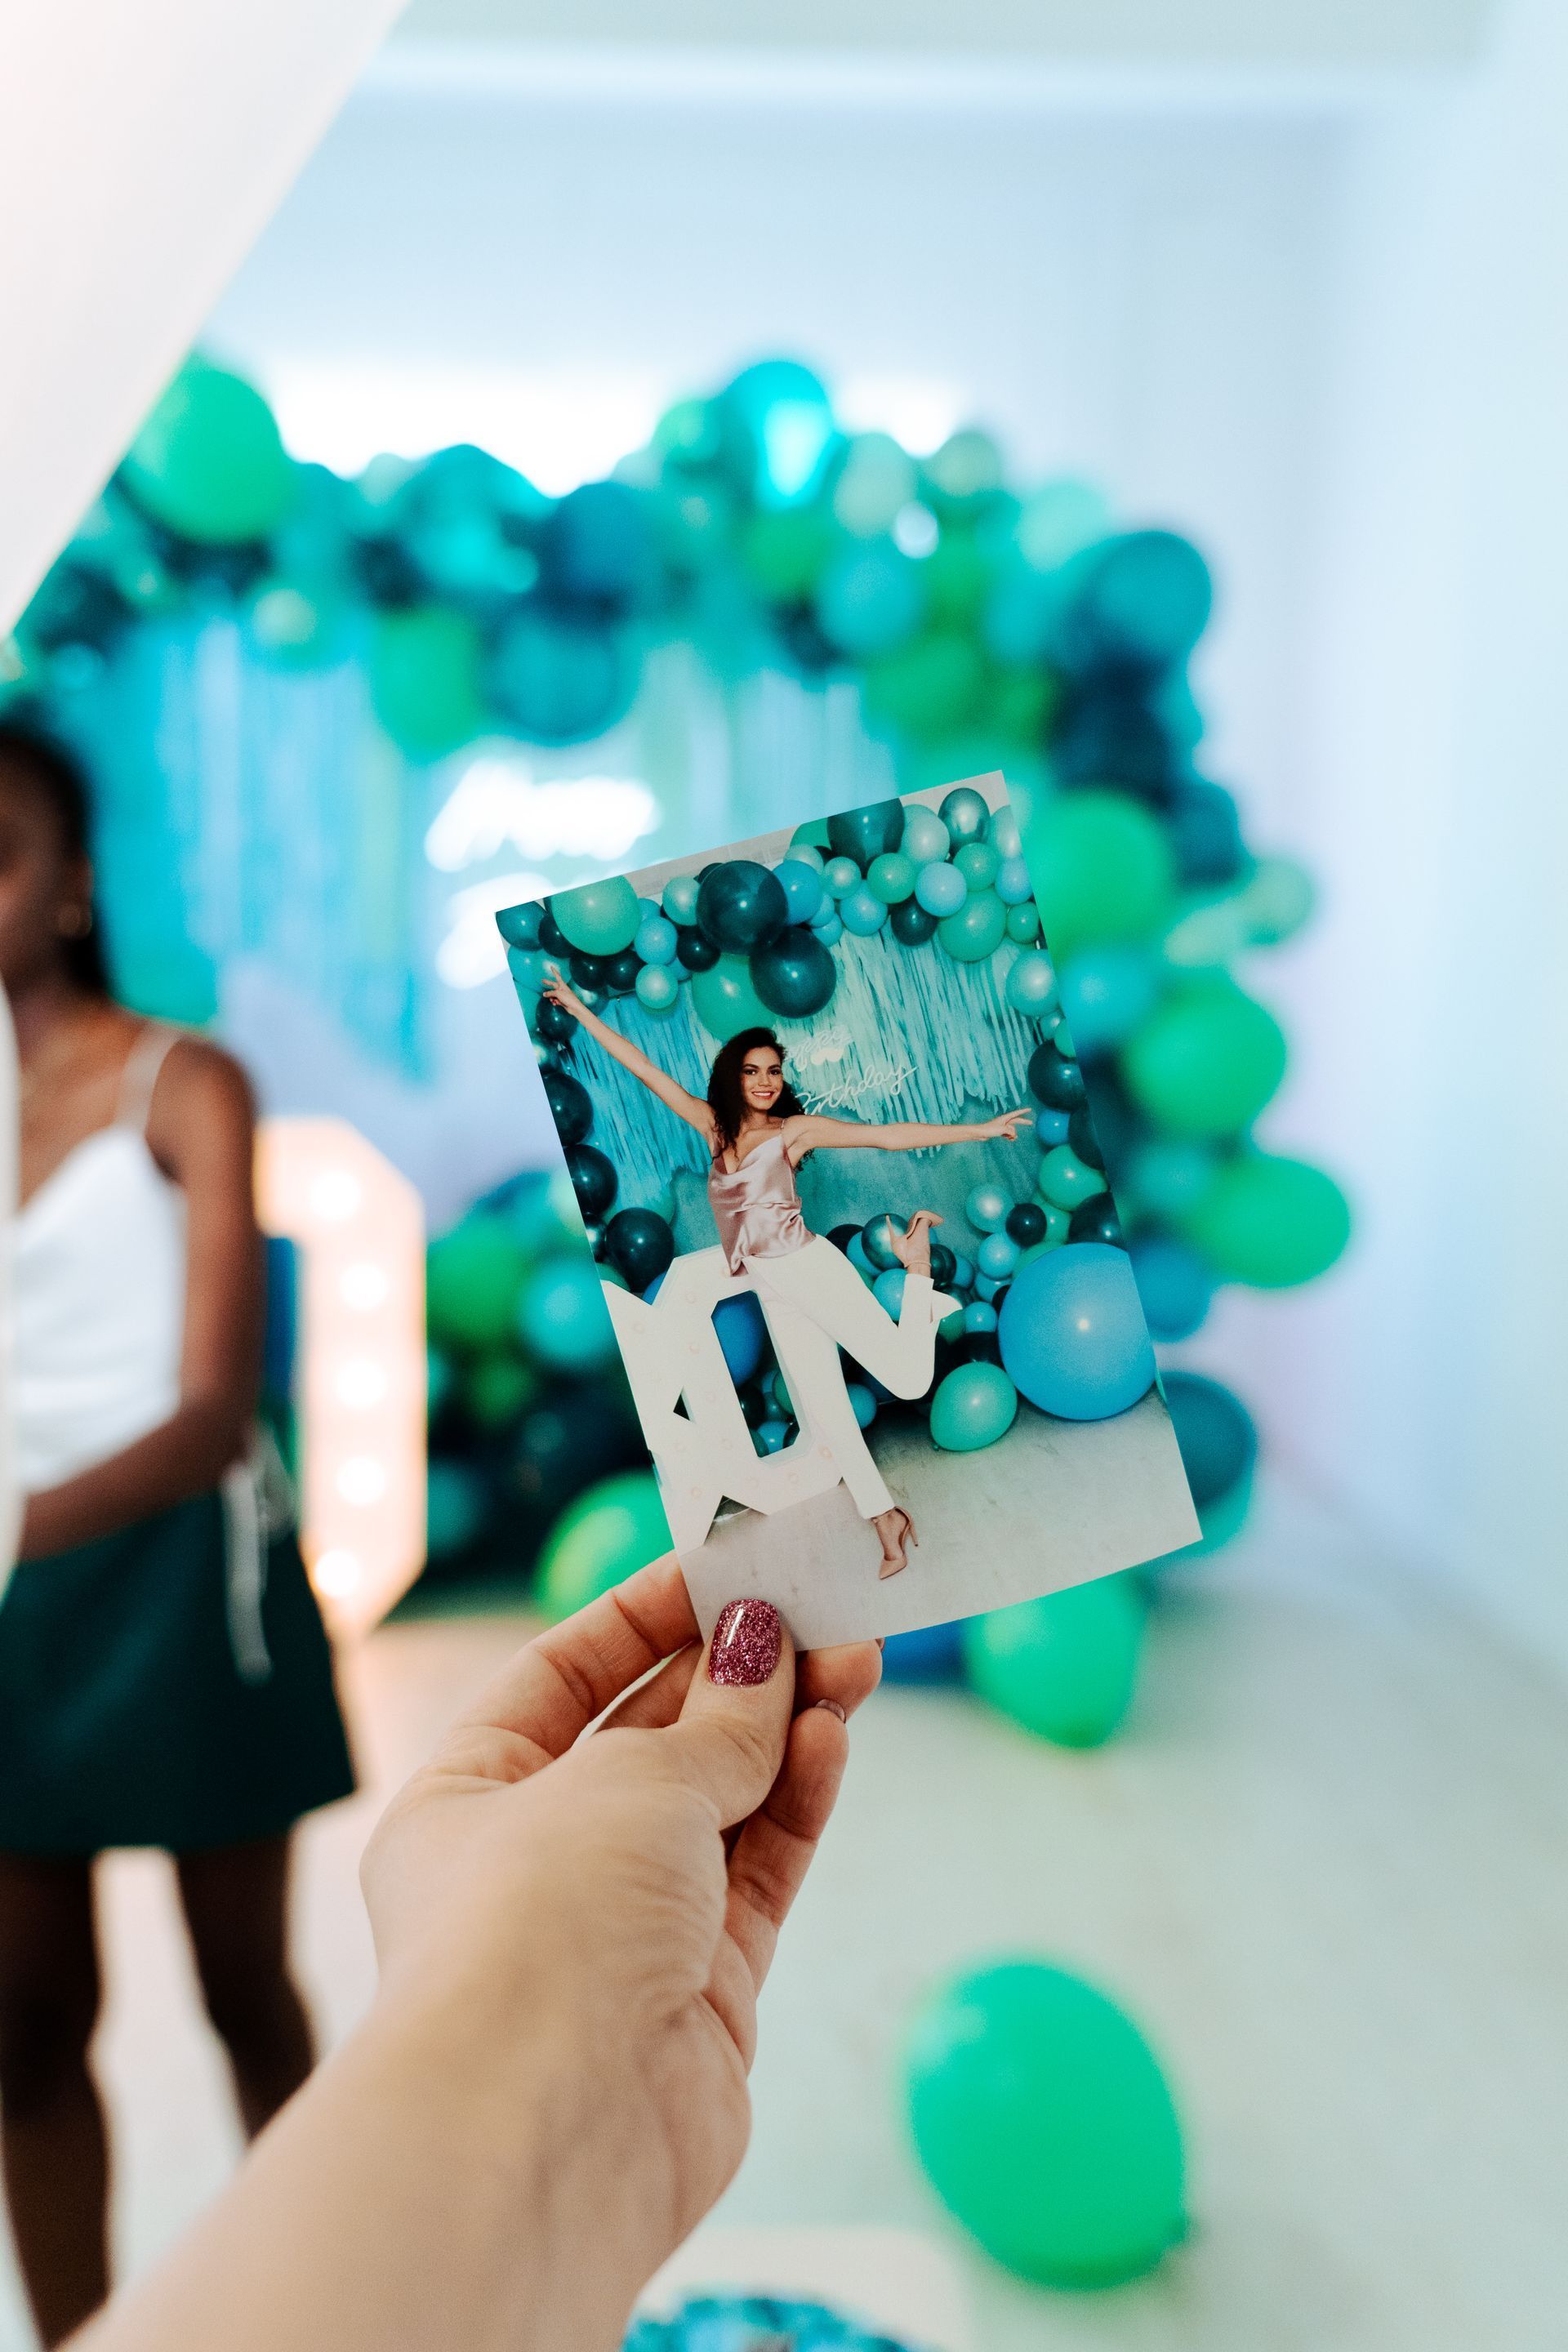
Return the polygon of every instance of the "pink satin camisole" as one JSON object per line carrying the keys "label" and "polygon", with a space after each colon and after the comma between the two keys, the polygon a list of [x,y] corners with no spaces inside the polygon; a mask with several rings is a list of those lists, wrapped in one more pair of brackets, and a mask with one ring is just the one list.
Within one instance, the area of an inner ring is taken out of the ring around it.
{"label": "pink satin camisole", "polygon": [[733,1171],[725,1171],[721,1158],[714,1158],[708,1181],[709,1197],[731,1273],[742,1273],[747,1257],[778,1257],[802,1248],[811,1238],[803,1218],[795,1176],[781,1132],[754,1147]]}

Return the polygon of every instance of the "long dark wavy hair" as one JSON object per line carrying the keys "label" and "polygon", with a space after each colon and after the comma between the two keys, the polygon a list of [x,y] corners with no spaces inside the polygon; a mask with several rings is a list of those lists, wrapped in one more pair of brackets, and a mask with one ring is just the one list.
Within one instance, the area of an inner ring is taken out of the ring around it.
{"label": "long dark wavy hair", "polygon": [[[26,724],[0,722],[0,781],[28,791],[46,806],[58,830],[67,858],[87,860],[90,856],[90,801],[85,777],[72,755],[43,731]],[[90,927],[85,933],[61,938],[60,948],[64,967],[76,987],[87,995],[105,999],[112,993],[103,950],[101,925],[94,904]]]}
{"label": "long dark wavy hair", "polygon": [[[723,1045],[715,1059],[710,1079],[707,1100],[713,1116],[721,1152],[734,1145],[746,1113],[741,1078],[742,1069],[747,1054],[760,1045],[772,1048],[784,1059],[784,1049],[771,1029],[755,1025],[739,1032]],[[805,1107],[785,1079],[773,1115],[780,1118],[805,1115]]]}

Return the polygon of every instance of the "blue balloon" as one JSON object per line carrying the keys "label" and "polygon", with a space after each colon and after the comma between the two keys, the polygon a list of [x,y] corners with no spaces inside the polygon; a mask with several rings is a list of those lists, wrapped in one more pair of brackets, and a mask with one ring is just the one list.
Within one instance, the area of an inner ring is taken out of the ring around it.
{"label": "blue balloon", "polygon": [[1208,620],[1213,591],[1205,561],[1191,544],[1167,530],[1146,530],[1113,537],[1089,550],[1073,562],[1071,598],[1055,632],[1055,651],[1068,666],[1077,668],[1120,661],[1160,670],[1183,659],[1196,642]]}
{"label": "blue balloon", "polygon": [[933,861],[922,866],[917,877],[914,895],[919,904],[932,915],[943,919],[962,910],[968,898],[968,885],[962,872],[947,862]]}
{"label": "blue balloon", "polygon": [[1020,855],[1003,858],[993,885],[998,897],[1008,906],[1022,904],[1033,897],[1033,887],[1027,866]]}
{"label": "blue balloon", "polygon": [[670,964],[675,959],[678,936],[676,926],[661,914],[655,913],[645,917],[638,929],[633,942],[635,951],[644,963],[658,966]]}
{"label": "blue balloon", "polygon": [[648,576],[652,549],[645,500],[628,486],[612,480],[583,485],[560,499],[545,523],[541,541],[542,583],[547,595],[559,602],[585,605],[605,611],[622,611],[636,599]]}
{"label": "blue balloon", "polygon": [[836,908],[829,906],[809,927],[813,935],[826,946],[831,947],[842,937],[844,926]]}
{"label": "blue balloon", "polygon": [[769,1419],[763,1422],[753,1433],[754,1441],[760,1453],[771,1454],[781,1451],[788,1439],[789,1432],[787,1423],[778,1419]]}
{"label": "blue balloon", "polygon": [[1257,1431],[1243,1404],[1219,1382],[1189,1371],[1171,1371],[1164,1378],[1165,1396],[1194,1503],[1201,1513],[1221,1500],[1250,1474],[1257,1455]]}
{"label": "blue balloon", "polygon": [[1036,1134],[1042,1145],[1048,1150],[1067,1140],[1070,1120],[1070,1114],[1065,1110],[1058,1110],[1047,1107],[1037,1111],[1035,1121]]}
{"label": "blue balloon", "polygon": [[972,1335],[990,1333],[996,1328],[998,1318],[994,1309],[987,1301],[974,1300],[963,1309],[963,1322],[965,1332]]}
{"label": "blue balloon", "polygon": [[542,744],[560,745],[587,740],[605,731],[627,709],[637,689],[637,666],[623,635],[616,630],[555,614],[532,601],[521,606],[502,628],[492,649],[486,672],[487,689],[497,707],[525,738]]}
{"label": "blue balloon", "polygon": [[742,427],[754,461],[750,487],[761,506],[774,508],[793,507],[807,499],[816,492],[837,439],[828,397],[820,381],[796,361],[771,360],[756,362],[741,372],[720,396],[718,406]]}
{"label": "blue balloon", "polygon": [[667,881],[662,893],[663,913],[678,927],[689,928],[695,925],[700,885],[696,875],[677,875]]}
{"label": "blue balloon", "polygon": [[846,1255],[860,1275],[868,1280],[873,1279],[880,1270],[872,1261],[867,1252],[862,1234],[858,1231],[846,1245]]}
{"label": "blue balloon", "polygon": [[1186,1339],[1197,1330],[1206,1316],[1213,1294],[1213,1280],[1201,1259],[1185,1244],[1163,1234],[1134,1237],[1128,1251],[1150,1331],[1157,1340],[1175,1341]]}
{"label": "blue balloon", "polygon": [[862,882],[840,901],[838,912],[844,928],[858,937],[869,937],[881,929],[888,919],[889,907]]}
{"label": "blue balloon", "polygon": [[847,856],[838,856],[829,859],[824,868],[824,887],[832,900],[840,901],[861,885],[861,870],[854,859]]}
{"label": "blue balloon", "polygon": [[961,1681],[963,1675],[962,1627],[955,1622],[887,1636],[882,1654],[882,1679],[897,1684],[931,1684]]}
{"label": "blue balloon", "polygon": [[426,1499],[427,1550],[436,1559],[461,1550],[480,1533],[488,1515],[488,1496],[482,1476],[466,1464],[432,1457],[427,1471]]}
{"label": "blue balloon", "polygon": [[754,1376],[767,1343],[767,1332],[760,1304],[753,1294],[743,1294],[737,1297],[721,1302],[714,1309],[712,1319],[731,1379],[738,1386]]}
{"label": "blue balloon", "polygon": [[849,549],[830,566],[817,591],[815,614],[824,635],[848,655],[864,657],[889,652],[913,635],[923,614],[924,593],[916,564],[889,545]]}
{"label": "blue balloon", "polygon": [[1126,1411],[1146,1393],[1155,1379],[1155,1360],[1130,1260],[1124,1251],[1102,1243],[1081,1243],[1054,1250],[1017,1270],[1010,1285],[999,1316],[998,1333],[1003,1365],[1021,1393],[1042,1411],[1074,1421],[1100,1420]]}
{"label": "blue balloon", "polygon": [[791,856],[781,862],[773,871],[784,890],[788,910],[788,924],[810,923],[825,905],[825,889],[820,871]]}
{"label": "blue balloon", "polygon": [[993,1233],[1004,1224],[1011,1203],[1005,1193],[995,1185],[983,1182],[974,1186],[967,1196],[964,1213],[968,1223],[975,1232]]}
{"label": "blue balloon", "polygon": [[951,1292],[959,1292],[972,1287],[975,1277],[975,1269],[972,1262],[960,1253],[954,1252],[954,1270],[952,1277],[942,1286]]}
{"label": "blue balloon", "polygon": [[1076,953],[1063,967],[1058,976],[1059,1001],[1079,1055],[1117,1045],[1142,1024],[1153,1008],[1159,994],[1158,969],[1149,950],[1134,946],[1109,944]]}
{"label": "blue balloon", "polygon": [[979,1276],[994,1282],[1004,1282],[1012,1275],[1021,1255],[1018,1244],[1004,1233],[992,1232],[980,1243],[976,1256]]}
{"label": "blue balloon", "polygon": [[847,1382],[847,1393],[858,1425],[862,1430],[869,1426],[876,1415],[878,1402],[869,1388],[859,1382]]}

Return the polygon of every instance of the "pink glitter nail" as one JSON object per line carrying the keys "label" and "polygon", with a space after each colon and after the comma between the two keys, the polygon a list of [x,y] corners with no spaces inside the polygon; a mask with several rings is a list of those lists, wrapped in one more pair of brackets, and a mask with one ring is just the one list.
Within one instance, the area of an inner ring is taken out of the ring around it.
{"label": "pink glitter nail", "polygon": [[777,1666],[781,1651],[782,1628],[778,1611],[764,1600],[751,1598],[731,1601],[721,1612],[714,1627],[708,1670],[714,1684],[733,1686],[753,1686],[767,1683]]}

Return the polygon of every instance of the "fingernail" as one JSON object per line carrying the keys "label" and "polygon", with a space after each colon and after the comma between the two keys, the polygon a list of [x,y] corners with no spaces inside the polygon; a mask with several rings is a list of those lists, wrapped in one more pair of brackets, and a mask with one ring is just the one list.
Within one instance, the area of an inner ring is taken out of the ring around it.
{"label": "fingernail", "polygon": [[755,1686],[768,1682],[778,1664],[781,1650],[782,1628],[778,1611],[763,1599],[749,1598],[727,1603],[716,1623],[710,1652],[709,1675],[715,1684],[734,1686]]}
{"label": "fingernail", "polygon": [[815,1703],[816,1706],[831,1714],[842,1724],[847,1724],[846,1710],[837,1703],[830,1698],[825,1697]]}

